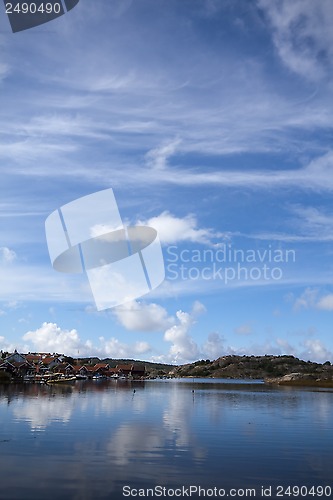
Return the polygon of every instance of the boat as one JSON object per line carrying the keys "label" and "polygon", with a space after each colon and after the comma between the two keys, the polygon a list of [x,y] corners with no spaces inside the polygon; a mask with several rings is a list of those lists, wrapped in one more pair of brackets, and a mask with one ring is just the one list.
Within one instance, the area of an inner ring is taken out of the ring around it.
{"label": "boat", "polygon": [[46,379],[46,384],[52,384],[67,383],[77,381],[76,376],[61,376],[63,377],[59,377],[49,378],[47,381]]}

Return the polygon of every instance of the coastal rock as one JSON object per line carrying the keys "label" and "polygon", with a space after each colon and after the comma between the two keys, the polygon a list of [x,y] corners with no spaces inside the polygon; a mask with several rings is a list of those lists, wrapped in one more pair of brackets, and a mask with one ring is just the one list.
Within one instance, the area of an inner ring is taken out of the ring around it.
{"label": "coastal rock", "polygon": [[269,384],[278,385],[304,386],[328,387],[333,387],[333,377],[329,375],[324,373],[319,376],[318,377],[318,373],[305,374],[303,373],[291,373],[280,377],[270,378],[266,378],[265,382]]}
{"label": "coastal rock", "polygon": [[[228,355],[219,358],[213,361],[207,360],[202,360],[192,363],[172,368],[172,376],[177,377],[205,377],[218,378],[241,379],[260,379],[274,383],[280,383],[281,379],[283,384],[295,384],[299,381],[299,386],[306,381],[312,384],[318,383],[322,381],[325,383],[332,383],[333,373],[333,367],[329,361],[323,364],[308,361],[304,361],[290,355],[275,356],[271,355],[259,356],[250,356]],[[282,378],[286,376],[286,380]]]}

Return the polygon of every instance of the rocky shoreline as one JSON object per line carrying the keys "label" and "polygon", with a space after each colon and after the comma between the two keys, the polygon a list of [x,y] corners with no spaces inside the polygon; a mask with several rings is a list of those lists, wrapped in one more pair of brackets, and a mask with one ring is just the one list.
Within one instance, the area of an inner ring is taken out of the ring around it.
{"label": "rocky shoreline", "polygon": [[203,377],[218,378],[241,379],[260,379],[269,384],[282,385],[333,387],[333,367],[329,361],[322,364],[301,360],[293,356],[286,355],[278,356],[269,355],[261,356],[247,356],[230,355],[223,356],[213,361],[207,360],[202,360],[197,362],[176,367],[170,371],[170,375],[174,377]]}
{"label": "rocky shoreline", "polygon": [[282,377],[268,378],[265,379],[265,383],[274,385],[285,386],[294,386],[317,387],[326,387],[333,388],[333,379],[325,374],[320,375],[316,374],[291,373],[283,376]]}

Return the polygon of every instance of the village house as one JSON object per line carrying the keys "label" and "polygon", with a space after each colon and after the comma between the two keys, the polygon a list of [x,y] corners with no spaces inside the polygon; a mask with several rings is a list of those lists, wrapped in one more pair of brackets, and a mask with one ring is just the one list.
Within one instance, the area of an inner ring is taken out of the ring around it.
{"label": "village house", "polygon": [[34,376],[41,377],[48,375],[57,373],[66,376],[71,376],[76,375],[89,378],[103,377],[126,378],[139,380],[144,378],[146,373],[144,364],[133,363],[129,364],[120,364],[113,368],[110,367],[109,363],[97,363],[94,365],[78,365],[69,363],[64,361],[65,356],[57,354],[43,353],[36,353],[20,354],[15,350],[13,354],[8,354],[4,359],[0,360],[0,371],[5,372],[14,377],[23,377],[28,376],[34,378]]}
{"label": "village house", "polygon": [[117,365],[116,368],[118,375],[121,376],[128,378],[140,379],[144,377],[146,373],[144,365],[134,364],[129,364],[127,365]]}

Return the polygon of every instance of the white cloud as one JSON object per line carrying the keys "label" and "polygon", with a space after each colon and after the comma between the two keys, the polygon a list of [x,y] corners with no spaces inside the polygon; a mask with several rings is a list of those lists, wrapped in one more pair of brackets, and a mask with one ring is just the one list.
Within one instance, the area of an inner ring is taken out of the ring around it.
{"label": "white cloud", "polygon": [[320,309],[329,311],[333,311],[333,294],[329,294],[320,298],[317,303],[317,308]]}
{"label": "white cloud", "polygon": [[252,237],[260,239],[294,242],[314,242],[333,241],[333,213],[318,207],[297,205],[290,205],[289,207],[288,225],[291,229],[291,233],[261,233],[252,235]]}
{"label": "white cloud", "polygon": [[208,358],[212,360],[216,359],[224,354],[225,354],[225,347],[223,342],[223,338],[221,338],[219,334],[215,332],[213,332],[208,335],[208,339],[207,340],[203,345],[202,349],[203,353],[203,357]]}
{"label": "white cloud", "polygon": [[303,343],[305,349],[300,355],[302,359],[320,362],[324,362],[328,360],[332,361],[333,357],[333,353],[326,347],[320,339],[306,339]]}
{"label": "white cloud", "polygon": [[45,266],[36,264],[19,264],[18,261],[12,262],[10,266],[2,266],[1,271],[0,292],[0,300],[17,305],[22,301],[43,301],[60,302],[69,301],[79,303],[92,302],[92,297],[88,282],[84,275],[74,275],[58,273],[53,270],[50,264]]}
{"label": "white cloud", "polygon": [[167,244],[185,241],[195,242],[209,245],[213,244],[213,240],[217,238],[226,237],[222,233],[216,232],[210,228],[198,228],[198,222],[196,218],[192,213],[182,218],[178,218],[166,210],[159,215],[144,222],[140,221],[139,224],[147,225],[152,227],[157,230],[160,240],[162,244]]}
{"label": "white cloud", "polygon": [[168,158],[175,154],[179,145],[182,141],[180,139],[176,139],[166,143],[156,148],[149,151],[145,156],[147,163],[148,167],[155,169],[163,169],[167,166],[167,162]]}
{"label": "white cloud", "polygon": [[4,351],[5,352],[12,352],[18,347],[12,343],[9,342],[5,337],[1,336],[0,337],[0,350]]}
{"label": "white cloud", "polygon": [[191,313],[184,312],[180,310],[176,312],[176,315],[178,322],[166,331],[164,335],[164,340],[172,343],[169,351],[168,358],[174,363],[183,363],[188,361],[192,361],[200,357],[200,349],[196,343],[189,334],[191,327],[195,324],[197,316],[206,310],[204,306],[198,301],[196,301],[193,306]]}
{"label": "white cloud", "polygon": [[101,357],[124,358],[136,358],[143,354],[147,354],[151,349],[150,345],[146,342],[138,341],[131,345],[121,342],[117,339],[113,337],[110,339],[106,339],[103,337],[99,337],[100,345],[95,347],[90,341],[90,352],[92,352],[97,356]]}
{"label": "white cloud", "polygon": [[252,344],[242,348],[233,348],[229,347],[225,348],[225,353],[240,355],[246,355],[250,356],[253,355],[262,356],[267,354],[272,355],[292,355],[302,360],[309,360],[315,362],[321,363],[327,360],[333,360],[333,352],[328,349],[320,339],[305,339],[296,345],[292,345],[288,340],[281,338],[275,338],[263,343]]}
{"label": "white cloud", "polygon": [[178,320],[178,323],[167,330],[164,335],[164,340],[172,343],[169,353],[173,363],[180,363],[197,359],[199,354],[199,349],[197,345],[188,333],[191,327],[194,323],[194,320],[190,314],[182,311],[177,311],[176,316]]}
{"label": "white cloud", "polygon": [[9,309],[16,309],[20,307],[21,306],[20,302],[16,300],[14,300],[6,302],[5,307]]}
{"label": "white cloud", "polygon": [[28,422],[33,430],[43,430],[54,421],[66,423],[70,421],[74,405],[74,401],[63,400],[55,398],[38,397],[40,398],[34,398],[24,399],[21,403],[12,410],[16,420]]}
{"label": "white cloud", "polygon": [[[27,164],[41,158],[50,160],[58,155],[57,160],[60,160],[62,154],[68,154],[76,151],[76,147],[72,144],[66,144],[63,142],[52,142],[52,140],[43,138],[29,138],[22,140],[18,140],[6,143],[0,143],[0,158],[12,161],[16,161],[19,165],[17,168],[16,173],[23,173],[26,175],[42,175],[43,171],[47,175],[57,176],[66,174],[62,169],[61,172],[47,169],[47,174],[44,167],[35,166],[27,173],[21,163]],[[14,167],[10,167],[7,173],[14,173],[15,171]]]}
{"label": "white cloud", "polygon": [[44,322],[41,327],[33,331],[29,331],[23,336],[23,340],[29,343],[24,348],[25,351],[29,350],[43,352],[56,352],[75,357],[80,356],[97,356],[101,358],[109,357],[118,358],[128,358],[137,357],[140,355],[148,353],[151,349],[150,345],[146,342],[142,341],[137,341],[132,345],[124,343],[113,337],[109,339],[100,336],[97,343],[90,340],[83,341],[80,337],[76,329],[69,330],[60,328],[56,323],[50,323]]}
{"label": "white cloud", "polygon": [[250,324],[246,323],[245,323],[234,329],[234,332],[239,335],[249,335],[253,333],[252,327]]}
{"label": "white cloud", "polygon": [[206,312],[206,308],[200,301],[196,300],[193,304],[192,309],[192,316],[196,318],[197,316]]}
{"label": "white cloud", "polygon": [[278,53],[281,59],[288,68],[306,78],[317,81],[323,78],[327,71],[327,66],[331,65],[333,50],[333,39],[331,23],[333,12],[333,6],[330,0],[321,0],[317,1],[307,0],[258,0],[258,4],[264,9],[273,28],[273,40]]}
{"label": "white cloud", "polygon": [[[329,151],[319,155],[316,147],[314,159],[290,169],[273,170],[269,168],[256,169],[252,168],[243,169],[231,168],[223,161],[223,165],[217,169],[193,168],[180,165],[170,167],[166,166],[162,169],[140,168],[130,162],[126,165],[126,169],[119,169],[116,176],[112,178],[113,182],[132,183],[136,186],[141,185],[149,186],[154,185],[169,185],[201,187],[199,186],[226,187],[242,187],[253,190],[260,190],[272,188],[281,189],[287,186],[297,189],[310,189],[314,191],[333,191],[333,179],[331,173],[333,162],[333,150]],[[102,170],[95,170],[91,173],[86,170],[79,173],[88,179],[92,174],[93,179],[99,178],[102,180],[107,174]],[[197,148],[189,142],[187,146],[189,154],[195,152]],[[213,154],[220,155],[226,154],[226,152],[216,150]],[[202,144],[201,154],[209,145]],[[332,119],[327,126],[332,127]],[[284,125],[286,132],[289,126]],[[283,143],[285,147],[288,138]],[[312,147],[308,145],[308,152]],[[322,124],[317,126],[322,128]]]}
{"label": "white cloud", "polygon": [[[48,115],[35,115],[29,122],[22,125],[22,133],[23,131],[30,137],[42,137],[46,135],[49,137],[58,136],[64,136],[67,138],[71,136],[75,137],[103,139],[109,139],[109,134],[107,133],[108,125],[100,123],[98,127],[93,124],[87,116],[75,114],[72,115],[55,112],[54,114]],[[12,133],[16,133],[14,129]]]}
{"label": "white cloud", "polygon": [[113,313],[121,324],[128,330],[135,331],[144,331],[148,332],[157,331],[163,331],[172,325],[174,321],[174,319],[168,316],[167,311],[162,307],[154,303],[149,304],[138,301],[133,301],[118,307],[114,308]]}
{"label": "white cloud", "polygon": [[9,66],[7,64],[0,62],[0,83],[9,73]]}
{"label": "white cloud", "polygon": [[81,342],[78,333],[75,329],[69,330],[63,330],[55,323],[50,323],[44,322],[41,327],[34,331],[29,331],[22,337],[26,341],[31,342],[35,349],[34,350],[42,352],[49,352],[70,353],[70,355],[77,354],[81,346]]}
{"label": "white cloud", "polygon": [[142,341],[136,341],[134,347],[135,353],[140,354],[145,354],[150,351],[151,351],[151,347],[148,342]]}
{"label": "white cloud", "polygon": [[16,260],[17,256],[15,252],[7,247],[0,247],[0,264],[9,264]]}
{"label": "white cloud", "polygon": [[295,310],[304,309],[314,308],[322,310],[333,311],[333,294],[329,293],[325,295],[320,295],[320,290],[317,288],[306,288],[304,292],[295,300],[294,307]]}
{"label": "white cloud", "polygon": [[297,218],[295,222],[297,226],[305,237],[309,237],[315,241],[328,240],[328,241],[333,239],[333,214],[316,207],[309,206],[305,207],[300,205],[291,207],[291,216],[296,215]]}
{"label": "white cloud", "polygon": [[294,307],[295,310],[312,308],[316,306],[316,303],[319,291],[316,287],[315,289],[310,288],[306,288],[302,294],[295,300]]}
{"label": "white cloud", "polygon": [[280,338],[276,338],[278,339],[275,339],[276,344],[282,349],[282,353],[284,354],[295,355],[296,357],[296,350],[286,339]]}

